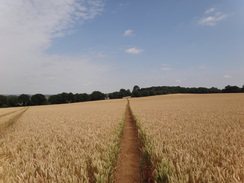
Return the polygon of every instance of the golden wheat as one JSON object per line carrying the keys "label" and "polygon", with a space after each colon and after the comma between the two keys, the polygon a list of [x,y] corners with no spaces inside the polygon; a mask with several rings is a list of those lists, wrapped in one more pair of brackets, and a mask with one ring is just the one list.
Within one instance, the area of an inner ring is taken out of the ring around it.
{"label": "golden wheat", "polygon": [[17,107],[13,108],[0,108],[0,117],[7,116],[5,115],[11,114],[20,110],[24,108],[22,107],[15,108]]}
{"label": "golden wheat", "polygon": [[7,108],[5,109],[0,110],[0,137],[2,136],[6,129],[7,128],[12,125],[15,121],[15,118],[22,114],[27,108]]}
{"label": "golden wheat", "polygon": [[225,94],[191,95],[173,95],[150,97],[139,99],[131,99],[130,103],[133,112],[142,131],[146,136],[145,141],[145,149],[152,157],[155,168],[154,172],[157,182],[214,182],[239,183],[244,182],[244,94]]}
{"label": "golden wheat", "polygon": [[0,181],[5,182],[88,182],[93,176],[96,182],[108,182],[109,180],[116,154],[118,150],[119,134],[120,129],[119,125],[123,117],[127,100],[108,100],[110,101],[90,102],[73,104],[31,107],[28,109],[15,125],[13,130],[0,139]]}

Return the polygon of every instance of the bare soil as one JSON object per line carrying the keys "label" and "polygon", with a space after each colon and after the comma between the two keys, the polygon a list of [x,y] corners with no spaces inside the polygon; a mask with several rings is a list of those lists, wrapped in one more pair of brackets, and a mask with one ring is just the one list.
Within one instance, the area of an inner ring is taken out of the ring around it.
{"label": "bare soil", "polygon": [[136,183],[141,182],[140,179],[140,159],[141,155],[140,146],[140,142],[138,136],[138,132],[137,127],[132,115],[129,105],[127,105],[125,117],[125,123],[123,131],[123,135],[121,139],[120,146],[120,151],[118,155],[117,167],[114,173],[114,182],[117,183]]}

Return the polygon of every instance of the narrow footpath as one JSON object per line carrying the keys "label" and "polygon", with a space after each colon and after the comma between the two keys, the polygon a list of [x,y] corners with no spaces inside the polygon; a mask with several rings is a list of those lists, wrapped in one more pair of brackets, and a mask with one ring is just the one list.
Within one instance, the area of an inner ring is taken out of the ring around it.
{"label": "narrow footpath", "polygon": [[136,124],[133,118],[131,110],[128,103],[126,108],[125,121],[123,132],[123,135],[121,139],[120,146],[120,151],[118,157],[117,165],[116,169],[114,173],[115,183],[137,183],[141,182],[140,178],[140,159],[141,155],[140,146],[140,142],[138,136],[138,132]]}

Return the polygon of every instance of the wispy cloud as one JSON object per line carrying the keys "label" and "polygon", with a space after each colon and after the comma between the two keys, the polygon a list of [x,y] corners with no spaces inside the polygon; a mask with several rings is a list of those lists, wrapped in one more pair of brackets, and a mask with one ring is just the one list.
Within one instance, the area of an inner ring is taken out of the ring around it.
{"label": "wispy cloud", "polygon": [[201,65],[200,66],[199,64],[198,69],[205,70],[203,69],[208,69],[208,67],[204,64]]}
{"label": "wispy cloud", "polygon": [[225,19],[229,16],[228,14],[216,11],[216,9],[214,8],[210,8],[205,11],[205,16],[200,19],[199,18],[198,24],[204,26],[214,26],[219,22],[223,21]]}
{"label": "wispy cloud", "polygon": [[[76,24],[81,24],[90,19],[92,19],[101,13],[104,7],[102,0],[86,0],[82,1],[78,0],[44,0],[38,1],[2,0],[0,4],[0,53],[0,60],[1,64],[0,71],[0,78],[7,78],[4,80],[0,80],[0,85],[5,89],[4,93],[11,92],[11,93],[25,91],[23,90],[42,92],[41,90],[37,91],[40,88],[49,90],[45,87],[51,83],[48,83],[50,79],[56,83],[61,83],[61,79],[65,69],[69,67],[77,72],[70,73],[70,76],[77,77],[82,72],[75,69],[79,68],[88,74],[93,72],[93,65],[91,59],[81,58],[66,58],[58,57],[60,61],[58,61],[56,56],[46,54],[45,52],[52,44],[54,39],[58,37],[63,37],[70,33],[70,32]],[[45,65],[54,69],[48,71]],[[95,67],[96,72],[99,69]],[[77,60],[81,61],[78,64]],[[73,62],[77,64],[72,65]]]}
{"label": "wispy cloud", "polygon": [[166,71],[171,71],[172,69],[169,64],[162,64],[161,70]]}
{"label": "wispy cloud", "polygon": [[127,53],[134,54],[138,54],[144,51],[141,49],[134,48],[130,48],[124,51]]}
{"label": "wispy cloud", "polygon": [[227,79],[232,78],[232,76],[230,75],[224,75],[223,77]]}
{"label": "wispy cloud", "polygon": [[124,36],[128,37],[126,36],[132,36],[134,32],[134,31],[130,29],[125,31],[124,32]]}
{"label": "wispy cloud", "polygon": [[215,8],[210,8],[206,10],[205,13],[206,14],[207,14],[211,13],[215,11]]}

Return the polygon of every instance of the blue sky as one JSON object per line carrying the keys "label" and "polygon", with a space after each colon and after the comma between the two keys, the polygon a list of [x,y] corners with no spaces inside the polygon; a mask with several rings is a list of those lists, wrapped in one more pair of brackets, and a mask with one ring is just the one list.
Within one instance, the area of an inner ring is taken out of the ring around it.
{"label": "blue sky", "polygon": [[237,85],[241,87],[244,83],[244,0],[238,0],[150,0],[112,0],[91,0],[87,1],[75,0],[31,0],[27,1],[19,0],[1,0],[0,5],[0,52],[0,93],[4,94],[39,93],[51,94],[63,92],[83,93],[82,92],[90,93],[95,90],[99,90],[103,92],[113,92],[121,88],[132,89],[135,84],[141,87],[162,86],[166,85],[170,86],[201,87],[214,87],[223,88],[227,85]]}

